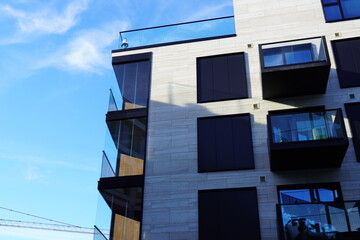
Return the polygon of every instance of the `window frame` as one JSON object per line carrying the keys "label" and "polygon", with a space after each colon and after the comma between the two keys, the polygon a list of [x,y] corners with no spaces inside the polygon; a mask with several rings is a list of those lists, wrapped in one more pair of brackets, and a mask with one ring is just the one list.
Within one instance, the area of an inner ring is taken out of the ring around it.
{"label": "window frame", "polygon": [[[351,20],[358,19],[360,18],[360,14],[358,17],[352,17],[348,18],[344,17],[344,13],[341,0],[334,0],[337,2],[329,3],[324,3],[324,1],[322,0],[320,0],[322,5],[323,12],[325,20],[326,23],[330,23],[334,22],[345,21]],[[325,9],[325,8],[329,6],[338,6],[340,11],[341,19],[331,20],[327,20]]]}

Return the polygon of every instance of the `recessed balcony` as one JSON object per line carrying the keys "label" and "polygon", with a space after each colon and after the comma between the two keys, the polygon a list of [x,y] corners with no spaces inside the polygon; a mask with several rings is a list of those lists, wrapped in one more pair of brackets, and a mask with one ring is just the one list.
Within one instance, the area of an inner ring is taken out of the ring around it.
{"label": "recessed balcony", "polygon": [[330,62],[327,49],[326,42],[324,37],[318,37],[316,38],[304,39],[300,40],[272,43],[259,45],[262,77],[262,83],[263,99],[269,99],[304,95],[315,94],[322,94],[326,92],[327,83],[330,70]]}
{"label": "recessed balcony", "polygon": [[279,233],[279,239],[282,240],[310,239],[330,239],[353,240],[360,239],[360,213],[359,211],[360,201],[348,201],[340,202],[335,202],[309,203],[285,204],[277,205]]}
{"label": "recessed balcony", "polygon": [[268,132],[269,140],[270,164],[272,171],[294,170],[322,168],[335,168],[340,167],[349,144],[344,125],[341,109],[334,110],[303,112],[276,114],[272,114],[268,115]]}

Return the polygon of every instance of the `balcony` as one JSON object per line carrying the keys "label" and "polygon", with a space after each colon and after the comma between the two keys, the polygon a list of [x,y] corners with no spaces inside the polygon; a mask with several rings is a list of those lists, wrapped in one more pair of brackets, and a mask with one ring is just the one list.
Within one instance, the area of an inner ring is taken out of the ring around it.
{"label": "balcony", "polygon": [[115,50],[118,51],[122,51],[126,49],[130,49],[133,50],[139,48],[153,47],[165,45],[174,44],[213,39],[236,36],[235,31],[234,16],[225,16],[227,17],[214,18],[197,21],[187,22],[175,24],[130,30],[120,32],[120,39],[119,48],[122,50]]}
{"label": "balcony", "polygon": [[309,239],[330,239],[353,240],[360,239],[360,214],[359,209],[360,201],[346,201],[342,202],[305,203],[295,204],[277,205],[279,233],[279,239],[282,240]]}
{"label": "balcony", "polygon": [[344,125],[341,108],[335,110],[290,113],[276,114],[272,114],[268,115],[268,132],[269,140],[270,164],[272,171],[293,170],[323,168],[335,168],[340,167],[349,144]]}
{"label": "balcony", "polygon": [[262,81],[263,99],[269,99],[314,94],[322,94],[326,92],[327,83],[330,70],[330,62],[327,49],[326,42],[324,37],[318,37],[316,38],[306,39],[266,44],[259,45],[262,76]]}

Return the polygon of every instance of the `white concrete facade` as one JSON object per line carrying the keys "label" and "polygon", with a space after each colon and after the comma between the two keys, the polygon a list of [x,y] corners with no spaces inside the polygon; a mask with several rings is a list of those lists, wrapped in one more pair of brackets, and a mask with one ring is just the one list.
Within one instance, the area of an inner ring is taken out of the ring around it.
{"label": "white concrete facade", "polygon": [[[278,201],[276,185],[330,182],[340,182],[345,200],[360,200],[360,163],[356,161],[352,140],[340,169],[305,170],[276,173],[270,171],[267,141],[267,117],[268,110],[284,109],[325,105],[327,109],[342,108],[348,136],[351,140],[351,133],[343,103],[360,102],[360,87],[340,89],[337,76],[335,62],[330,41],[360,36],[360,20],[341,21],[334,23],[325,23],[321,0],[234,0],[234,11],[237,37],[164,46],[160,47],[114,53],[113,57],[148,52],[153,52],[149,112],[146,166],[145,170],[144,203],[142,229],[142,240],[198,240],[198,190],[249,187],[257,187],[261,235],[263,240],[277,239],[276,213],[275,208]],[[261,78],[261,70],[259,58],[259,44],[313,37],[325,36],[327,43],[331,64],[331,69],[326,94],[292,97],[271,101],[262,99]],[[236,114],[251,113],[255,169],[206,173],[197,173],[197,117]],[[249,92],[249,98],[244,99],[197,104],[197,92],[196,59],[200,57],[230,53],[245,52]],[[260,182],[260,176],[266,176],[266,182]],[[260,104],[260,109],[254,109],[252,104]],[[350,99],[349,93],[355,93],[355,99]],[[340,33],[341,37],[336,37],[334,33]],[[247,47],[252,44],[252,48]]]}

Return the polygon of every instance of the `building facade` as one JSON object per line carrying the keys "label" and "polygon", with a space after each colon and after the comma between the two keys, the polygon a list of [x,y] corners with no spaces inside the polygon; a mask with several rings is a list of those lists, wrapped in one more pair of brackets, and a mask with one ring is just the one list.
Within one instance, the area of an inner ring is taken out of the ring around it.
{"label": "building facade", "polygon": [[[184,24],[186,30],[195,29],[196,37],[172,33],[183,38],[156,42],[142,42],[136,38],[139,32],[151,34],[152,28],[123,32],[122,47],[112,52],[112,61],[118,86],[111,95],[106,121],[109,132],[103,158],[102,173],[98,186],[100,197],[95,239],[120,240],[183,240],[242,239],[246,240],[301,239],[360,239],[360,0],[233,0],[234,16]],[[201,32],[201,24],[215,26],[210,32]]]}

